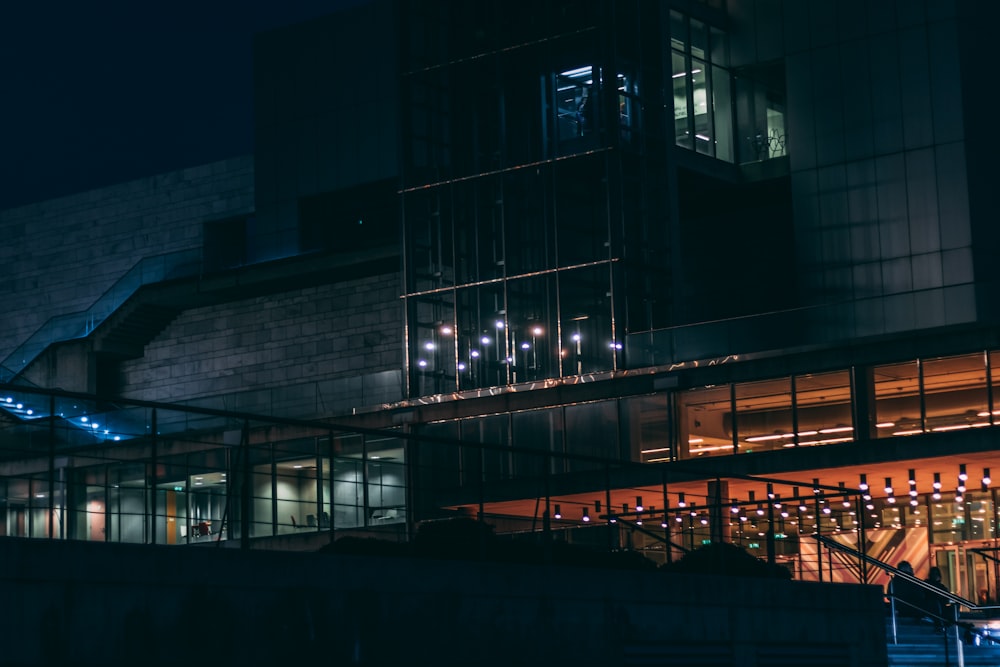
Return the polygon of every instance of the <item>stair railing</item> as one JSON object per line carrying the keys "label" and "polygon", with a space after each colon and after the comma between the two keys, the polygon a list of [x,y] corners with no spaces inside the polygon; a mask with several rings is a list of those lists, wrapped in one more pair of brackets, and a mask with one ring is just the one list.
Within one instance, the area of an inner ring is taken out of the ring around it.
{"label": "stair railing", "polygon": [[50,345],[57,342],[86,337],[112,314],[140,288],[146,285],[172,278],[190,277],[199,273],[201,269],[201,248],[196,248],[143,258],[109,288],[86,310],[50,318],[33,334],[6,357],[0,364],[0,382],[11,382],[43,351]]}
{"label": "stair railing", "polygon": [[941,623],[946,629],[946,653],[949,635],[953,635],[958,667],[964,667],[964,655],[961,630],[978,637],[983,641],[994,643],[994,638],[981,632],[970,624],[959,623],[959,607],[965,607],[972,611],[991,611],[1000,609],[998,605],[980,605],[955,594],[937,587],[874,557],[817,533],[812,536],[822,545],[853,555],[869,565],[876,567],[892,575],[894,581],[903,580],[934,596],[945,603],[941,606],[950,607],[952,619],[933,613],[918,605],[895,595],[891,582],[886,597],[890,600],[892,641],[895,645],[898,641],[896,605],[900,603],[920,611],[920,616],[931,618]]}

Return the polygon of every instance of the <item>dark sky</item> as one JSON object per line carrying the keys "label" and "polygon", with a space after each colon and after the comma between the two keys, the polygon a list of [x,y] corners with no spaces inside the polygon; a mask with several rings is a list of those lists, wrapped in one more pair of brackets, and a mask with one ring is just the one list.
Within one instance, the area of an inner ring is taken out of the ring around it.
{"label": "dark sky", "polygon": [[252,37],[254,33],[330,13],[360,0],[220,0],[135,1],[113,0],[94,2],[36,0],[4,3],[0,11],[0,209],[183,167],[252,152]]}

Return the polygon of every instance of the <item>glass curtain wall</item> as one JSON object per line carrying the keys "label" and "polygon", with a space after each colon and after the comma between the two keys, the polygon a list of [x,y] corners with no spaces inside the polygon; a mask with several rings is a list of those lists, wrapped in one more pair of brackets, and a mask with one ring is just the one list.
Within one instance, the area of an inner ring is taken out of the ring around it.
{"label": "glass curtain wall", "polygon": [[[601,24],[592,11],[575,11],[572,22],[554,21],[546,38],[527,42],[512,38],[520,26],[492,25],[478,48],[458,33],[463,21],[481,20],[453,4],[438,8],[452,23],[425,22],[427,7],[407,6],[415,15],[414,27],[404,35],[404,48],[413,62],[436,63],[404,74],[400,85],[404,108],[402,216],[404,223],[408,396],[464,391],[611,370],[621,366],[625,298],[620,293],[623,280],[614,263],[624,260],[624,238],[645,238],[641,187],[633,186],[625,198],[625,172],[630,183],[644,178],[625,164],[639,164],[635,149],[646,136],[641,115],[645,61],[633,38],[640,22],[631,7],[623,9],[615,26]],[[663,248],[659,241],[656,255],[640,259],[662,266]],[[608,30],[616,30],[622,53],[612,51]],[[657,81],[663,74],[662,65],[656,66]]]}
{"label": "glass curtain wall", "polygon": [[221,414],[195,413],[173,408],[110,408],[87,400],[30,395],[18,402],[11,396],[10,409],[22,413],[19,420],[0,419],[0,535],[92,541],[179,545],[294,534],[341,528],[376,528],[406,523],[406,447],[390,431],[378,436],[353,434],[330,437],[328,431],[297,427],[300,437],[268,440],[278,425],[270,422],[235,420]]}

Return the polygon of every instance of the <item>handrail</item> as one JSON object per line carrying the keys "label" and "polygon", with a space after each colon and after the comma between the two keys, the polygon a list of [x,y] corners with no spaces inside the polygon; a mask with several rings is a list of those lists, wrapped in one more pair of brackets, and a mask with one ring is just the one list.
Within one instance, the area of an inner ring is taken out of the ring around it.
{"label": "handrail", "polygon": [[188,277],[199,274],[201,267],[201,248],[166,253],[141,259],[112,285],[86,310],[52,317],[25,341],[11,352],[0,364],[4,372],[0,377],[0,381],[9,381],[15,378],[43,351],[50,345],[56,342],[86,337],[111,315],[141,287],[170,278]]}
{"label": "handrail", "polygon": [[853,548],[835,541],[828,537],[818,534],[813,534],[815,539],[829,547],[837,549],[850,554],[895,576],[899,576],[905,580],[911,582],[932,593],[951,602],[968,608],[973,611],[995,610],[1000,609],[1000,605],[979,605],[948,591],[943,590],[878,559]]}

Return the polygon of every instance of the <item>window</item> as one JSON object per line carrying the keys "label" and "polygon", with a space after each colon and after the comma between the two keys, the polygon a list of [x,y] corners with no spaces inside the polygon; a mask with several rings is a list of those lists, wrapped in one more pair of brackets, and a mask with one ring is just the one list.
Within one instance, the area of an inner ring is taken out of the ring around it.
{"label": "window", "polygon": [[671,11],[671,69],[675,134],[675,143],[680,146],[727,161],[733,160],[732,133],[732,109],[729,72],[726,68],[726,45],[724,33],[701,22]]}

